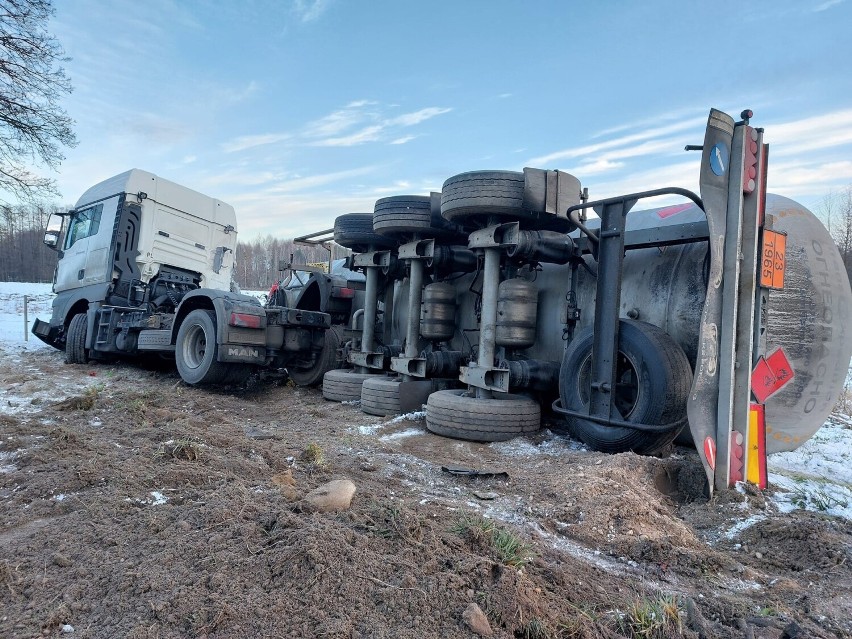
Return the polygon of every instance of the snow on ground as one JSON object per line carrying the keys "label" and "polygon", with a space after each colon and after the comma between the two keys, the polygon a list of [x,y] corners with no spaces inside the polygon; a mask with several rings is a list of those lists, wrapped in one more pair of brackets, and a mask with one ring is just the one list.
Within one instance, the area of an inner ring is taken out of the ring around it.
{"label": "snow on ground", "polygon": [[[812,439],[795,451],[770,455],[768,462],[770,486],[776,489],[772,500],[780,510],[787,511],[797,508],[804,508],[846,518],[852,519],[852,418],[848,414],[834,413]],[[29,332],[36,317],[46,321],[51,316],[51,303],[54,296],[51,284],[0,282],[0,349],[11,353],[48,347]],[[558,455],[565,445],[572,449],[576,444],[558,443],[550,437],[544,446],[535,446],[524,439],[520,438],[510,442],[494,445],[499,451],[509,455],[525,454],[534,451]],[[423,420],[423,411],[397,417],[388,421],[360,427],[360,432],[374,434],[388,426],[406,420],[414,421]],[[8,393],[4,393],[7,400],[4,412],[21,412],[22,406],[13,406]],[[28,296],[28,324],[25,331],[23,312],[24,295]],[[410,429],[384,437],[406,437],[422,430]],[[262,300],[267,291],[244,291]],[[852,368],[845,393],[852,393]],[[12,459],[5,459],[0,461],[7,465]]]}
{"label": "snow on ground", "polygon": [[[0,347],[11,348],[18,350],[33,350],[49,347],[30,333],[33,323],[36,317],[46,321],[50,318],[52,300],[54,296],[51,283],[41,284],[10,282],[0,282]],[[26,328],[24,322],[24,295],[28,296],[28,320]]]}
{"label": "snow on ground", "polygon": [[835,413],[811,439],[795,451],[773,454],[768,457],[769,484],[777,489],[773,500],[781,511],[788,511],[797,508],[805,508],[852,520],[852,420],[849,416]]}

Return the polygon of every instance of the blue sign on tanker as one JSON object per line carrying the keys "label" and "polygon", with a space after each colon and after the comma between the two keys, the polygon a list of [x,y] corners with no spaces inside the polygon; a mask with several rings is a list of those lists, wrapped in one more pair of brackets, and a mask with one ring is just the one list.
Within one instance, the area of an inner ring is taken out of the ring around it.
{"label": "blue sign on tanker", "polygon": [[721,143],[717,143],[712,149],[710,155],[710,165],[713,172],[718,176],[722,176],[727,170],[729,155],[727,147]]}

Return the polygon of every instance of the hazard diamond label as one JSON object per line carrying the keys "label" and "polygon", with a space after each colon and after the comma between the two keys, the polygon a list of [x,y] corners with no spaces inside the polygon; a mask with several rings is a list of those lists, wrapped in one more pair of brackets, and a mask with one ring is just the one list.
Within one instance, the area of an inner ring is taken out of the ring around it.
{"label": "hazard diamond label", "polygon": [[752,392],[759,403],[764,404],[766,400],[789,382],[795,375],[792,367],[783,349],[779,348],[766,358],[760,357],[752,373]]}

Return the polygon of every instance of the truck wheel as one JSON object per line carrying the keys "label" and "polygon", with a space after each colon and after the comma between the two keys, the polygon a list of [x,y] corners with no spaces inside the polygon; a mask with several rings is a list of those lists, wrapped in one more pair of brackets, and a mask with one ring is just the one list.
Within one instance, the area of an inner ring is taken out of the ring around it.
{"label": "truck wheel", "polygon": [[350,369],[335,369],[327,372],[323,377],[322,392],[324,398],[328,400],[340,402],[347,401],[355,401],[361,399],[361,389],[363,381],[375,376],[371,374],[356,373]]}
{"label": "truck wheel", "polygon": [[315,386],[322,382],[325,374],[339,366],[340,334],[340,327],[331,327],[325,331],[323,349],[317,355],[316,360],[312,366],[304,368],[287,367],[288,376],[299,386]]}
{"label": "truck wheel", "polygon": [[[685,425],[686,405],[692,381],[692,372],[687,358],[681,347],[659,327],[643,322],[631,320],[620,320],[616,380],[615,405],[625,421],[649,425],[681,424],[671,429],[660,432],[643,431],[625,427],[609,426],[574,417],[567,417],[572,432],[593,450],[610,453],[631,451],[641,454],[655,454],[672,442]],[[559,381],[560,397],[563,408],[575,411],[588,410],[589,399],[593,329],[588,327],[576,335],[566,350],[561,367]]]}
{"label": "truck wheel", "polygon": [[433,216],[431,204],[431,197],[407,195],[379,199],[375,205],[373,217],[373,227],[376,233],[390,238],[403,239],[416,234],[423,238],[439,238],[444,239],[461,238],[459,229],[438,214]]}
{"label": "truck wheel", "polygon": [[374,232],[373,227],[373,215],[368,213],[350,213],[339,216],[335,219],[333,235],[335,243],[357,252],[369,251],[371,246],[377,249],[389,248],[395,245],[393,241]]}
{"label": "truck wheel", "polygon": [[217,360],[216,328],[215,313],[209,310],[197,309],[188,314],[178,330],[175,354],[176,365],[181,378],[187,383],[193,385],[208,385],[224,383],[229,366]]}
{"label": "truck wheel", "polygon": [[85,347],[88,321],[86,312],[75,315],[69,324],[66,335],[65,354],[65,361],[69,364],[87,364],[89,359],[89,351]]}
{"label": "truck wheel", "polygon": [[376,375],[363,382],[361,393],[361,408],[363,412],[378,416],[386,416],[397,415],[401,413],[399,392],[400,388],[400,379],[396,377],[388,377]]}
{"label": "truck wheel", "polygon": [[495,393],[492,399],[478,398],[468,395],[468,391],[455,389],[438,391],[429,395],[426,407],[426,426],[428,430],[439,435],[461,439],[485,442],[505,441],[520,435],[535,432],[540,428],[540,407],[537,402],[523,395],[504,393]]}

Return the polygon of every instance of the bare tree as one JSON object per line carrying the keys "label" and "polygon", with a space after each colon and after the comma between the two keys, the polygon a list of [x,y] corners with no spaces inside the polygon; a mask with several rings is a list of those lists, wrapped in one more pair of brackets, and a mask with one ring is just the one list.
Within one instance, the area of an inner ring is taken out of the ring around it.
{"label": "bare tree", "polygon": [[72,129],[73,121],[60,105],[60,99],[73,90],[62,66],[67,59],[57,39],[47,31],[47,24],[54,11],[51,0],[0,0],[0,192],[30,203],[41,197],[58,194],[53,179],[40,176],[33,172],[33,167],[40,166],[55,170],[64,158],[62,147],[76,146],[76,138]]}

